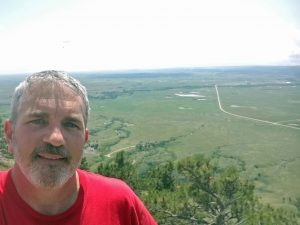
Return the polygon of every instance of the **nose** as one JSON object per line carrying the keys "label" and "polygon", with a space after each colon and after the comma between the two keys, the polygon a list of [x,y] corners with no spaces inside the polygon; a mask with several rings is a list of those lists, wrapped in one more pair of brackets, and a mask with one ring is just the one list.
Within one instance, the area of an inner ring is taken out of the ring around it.
{"label": "nose", "polygon": [[56,126],[51,126],[53,127],[49,127],[49,131],[47,133],[44,137],[43,141],[48,144],[50,144],[58,147],[64,145],[64,136],[62,132],[60,127]]}

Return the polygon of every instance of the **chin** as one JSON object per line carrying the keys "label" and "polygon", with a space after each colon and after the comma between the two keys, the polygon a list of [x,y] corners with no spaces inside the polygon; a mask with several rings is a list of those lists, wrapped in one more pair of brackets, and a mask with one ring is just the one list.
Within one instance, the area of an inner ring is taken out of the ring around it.
{"label": "chin", "polygon": [[66,184],[69,179],[74,175],[77,167],[77,165],[64,164],[59,166],[57,165],[46,164],[42,164],[38,162],[34,162],[36,163],[33,163],[29,166],[20,166],[20,168],[22,172],[29,182],[33,185],[38,188],[48,188],[52,189],[55,188],[59,188]]}

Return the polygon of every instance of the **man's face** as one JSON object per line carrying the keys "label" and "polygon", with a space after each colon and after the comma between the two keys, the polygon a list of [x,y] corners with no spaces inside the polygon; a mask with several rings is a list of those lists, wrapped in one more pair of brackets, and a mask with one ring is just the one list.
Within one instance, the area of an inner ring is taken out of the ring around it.
{"label": "man's face", "polygon": [[11,126],[11,142],[9,148],[12,150],[15,157],[15,169],[19,169],[28,180],[34,185],[38,187],[58,187],[64,184],[74,173],[80,162],[82,156],[84,143],[87,141],[87,131],[84,124],[83,111],[83,103],[81,97],[68,87],[64,85],[57,85],[51,87],[43,86],[33,88],[22,100],[18,112],[18,116],[14,126]]}

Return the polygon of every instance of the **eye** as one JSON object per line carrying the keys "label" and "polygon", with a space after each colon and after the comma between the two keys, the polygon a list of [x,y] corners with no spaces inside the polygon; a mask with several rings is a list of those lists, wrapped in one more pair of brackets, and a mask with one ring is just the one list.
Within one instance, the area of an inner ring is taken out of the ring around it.
{"label": "eye", "polygon": [[29,122],[32,124],[39,125],[43,125],[47,123],[46,122],[45,120],[41,118],[36,118],[38,119],[34,119]]}
{"label": "eye", "polygon": [[74,128],[79,129],[79,127],[76,123],[68,121],[67,121],[63,123],[63,126],[66,128]]}

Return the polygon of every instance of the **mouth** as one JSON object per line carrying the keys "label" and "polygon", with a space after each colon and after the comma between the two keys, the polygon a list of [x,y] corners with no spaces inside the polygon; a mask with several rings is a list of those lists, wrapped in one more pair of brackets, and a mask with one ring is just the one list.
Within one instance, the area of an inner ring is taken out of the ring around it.
{"label": "mouth", "polygon": [[43,153],[39,153],[38,156],[39,158],[47,160],[65,160],[66,158],[64,156],[56,154]]}

